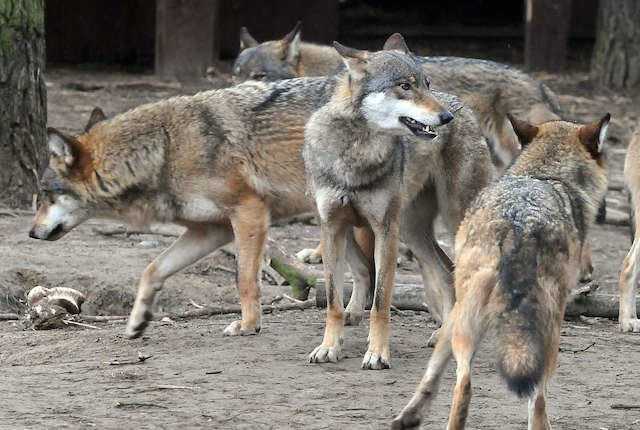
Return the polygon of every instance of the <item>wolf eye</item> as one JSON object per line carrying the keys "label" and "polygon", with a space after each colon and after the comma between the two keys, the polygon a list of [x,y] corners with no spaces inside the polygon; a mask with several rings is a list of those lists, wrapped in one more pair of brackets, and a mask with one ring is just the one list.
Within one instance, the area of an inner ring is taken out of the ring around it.
{"label": "wolf eye", "polygon": [[411,84],[407,83],[408,82],[404,82],[400,84],[400,86],[403,90],[407,91],[411,89]]}
{"label": "wolf eye", "polygon": [[260,80],[265,78],[266,77],[266,73],[262,72],[252,72],[251,74],[251,78],[255,80]]}

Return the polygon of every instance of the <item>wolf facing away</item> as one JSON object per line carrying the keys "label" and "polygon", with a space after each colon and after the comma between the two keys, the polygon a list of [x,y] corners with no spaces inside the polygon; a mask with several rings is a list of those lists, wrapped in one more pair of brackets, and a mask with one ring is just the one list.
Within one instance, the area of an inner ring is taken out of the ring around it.
{"label": "wolf facing away", "polygon": [[556,120],[536,126],[511,118],[514,128],[525,149],[503,176],[482,191],[469,210],[456,235],[456,266],[455,281],[456,303],[445,324],[424,376],[413,397],[392,423],[392,429],[416,428],[437,391],[439,381],[452,353],[457,363],[457,378],[447,430],[464,429],[471,395],[470,371],[472,359],[480,341],[488,330],[494,331],[498,367],[510,389],[520,396],[529,396],[529,430],[550,429],[546,408],[546,389],[556,365],[560,332],[567,298],[578,276],[581,252],[587,232],[594,220],[599,203],[607,191],[607,170],[603,155],[605,136],[610,117],[609,113],[597,122],[585,126]]}
{"label": "wolf facing away", "polygon": [[[422,269],[429,307],[440,321],[445,320],[454,300],[451,287],[450,261],[433,240],[433,224],[435,216],[440,213],[451,232],[455,230],[471,200],[494,176],[488,148],[469,110],[452,95],[430,91],[428,77],[405,46],[374,53],[348,48],[336,43],[336,48],[345,59],[348,71],[340,78],[332,98],[311,116],[305,128],[304,161],[321,228],[328,307],[325,334],[321,345],[314,349],[308,358],[311,363],[336,362],[340,357],[345,315],[342,299],[345,254],[349,251],[346,239],[352,225],[373,231],[375,273],[373,305],[370,317],[369,346],[362,363],[363,369],[383,369],[390,367],[389,346],[390,303],[396,264],[397,244],[400,236],[417,257]],[[457,119],[435,131],[433,127],[449,123],[454,118],[449,110],[456,110]]]}
{"label": "wolf facing away", "polygon": [[635,293],[640,271],[640,228],[639,224],[640,220],[640,129],[637,129],[633,134],[627,149],[624,168],[624,178],[630,196],[631,224],[633,235],[633,243],[622,264],[619,283],[620,291],[619,320],[619,329],[624,332],[640,332],[640,321],[637,316]]}
{"label": "wolf facing away", "polygon": [[[506,116],[507,111],[535,124],[560,118],[562,111],[556,95],[549,87],[513,67],[491,61],[456,57],[417,57],[434,88],[457,96],[474,110],[484,134],[491,146],[496,162],[501,169],[508,165],[521,148]],[[304,76],[325,76],[334,73],[342,64],[340,56],[331,47],[301,42],[301,26],[299,21],[293,30],[282,39],[258,43],[243,26],[240,35],[240,52],[232,68],[233,79],[237,82],[253,79],[264,80],[285,79]],[[403,37],[396,33],[390,37],[384,50],[399,43],[396,39]]]}

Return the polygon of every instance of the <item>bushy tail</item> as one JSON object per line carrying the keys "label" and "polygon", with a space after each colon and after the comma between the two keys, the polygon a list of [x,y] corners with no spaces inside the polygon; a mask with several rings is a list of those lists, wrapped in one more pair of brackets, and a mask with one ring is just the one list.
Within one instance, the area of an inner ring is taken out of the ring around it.
{"label": "bushy tail", "polygon": [[497,355],[497,364],[501,375],[507,382],[509,389],[521,397],[525,397],[531,395],[539,383],[543,375],[545,358],[544,349],[544,335],[541,331],[544,327],[538,323],[532,307],[522,303],[517,309],[505,310],[497,321],[495,343]]}

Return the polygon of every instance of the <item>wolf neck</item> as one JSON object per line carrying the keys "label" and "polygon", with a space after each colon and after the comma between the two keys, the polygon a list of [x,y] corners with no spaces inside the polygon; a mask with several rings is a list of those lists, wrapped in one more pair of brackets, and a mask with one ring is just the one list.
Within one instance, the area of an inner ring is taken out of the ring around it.
{"label": "wolf neck", "polygon": [[297,76],[302,77],[322,76],[329,75],[344,65],[341,58],[334,48],[327,46],[323,46],[304,42],[300,44],[300,58],[296,68]]}
{"label": "wolf neck", "polygon": [[576,200],[581,200],[588,204],[584,212],[589,225],[594,218],[595,214],[600,203],[606,192],[607,184],[606,174],[599,169],[595,169],[592,165],[593,161],[577,155],[560,151],[550,146],[541,159],[539,154],[531,157],[526,152],[517,158],[513,166],[509,168],[506,174],[518,176],[526,176],[541,180],[549,180],[562,183],[567,189],[571,190],[570,197]]}
{"label": "wolf neck", "polygon": [[[159,189],[162,188],[162,170],[166,160],[166,149],[168,145],[168,134],[160,123],[155,127],[151,126],[146,130],[137,130],[134,134],[128,124],[122,124],[121,127],[100,128],[96,127],[93,141],[97,142],[91,149],[94,160],[91,174],[93,186],[90,191],[98,206],[107,211],[115,207],[123,207],[115,203],[126,203],[132,205],[145,196],[162,194]],[[127,123],[128,118],[124,118]]]}

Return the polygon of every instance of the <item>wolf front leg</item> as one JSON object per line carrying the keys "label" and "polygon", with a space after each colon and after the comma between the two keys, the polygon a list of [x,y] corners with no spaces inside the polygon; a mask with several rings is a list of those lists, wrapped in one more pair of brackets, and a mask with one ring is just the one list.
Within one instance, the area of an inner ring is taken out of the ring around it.
{"label": "wolf front leg", "polygon": [[377,370],[390,368],[390,352],[389,348],[390,324],[390,311],[397,259],[399,232],[400,207],[399,202],[391,202],[381,223],[372,222],[375,239],[374,250],[374,263],[376,271],[375,282],[374,298],[370,316],[369,347],[364,357],[361,368],[371,370]]}
{"label": "wolf front leg", "polygon": [[131,339],[139,337],[144,331],[152,317],[151,309],[157,293],[162,287],[166,279],[173,274],[197,261],[233,239],[232,229],[228,226],[222,225],[198,225],[190,227],[167,249],[160,255],[146,268],[142,277],[132,311],[129,318],[126,330],[126,336]]}
{"label": "wolf front leg", "polygon": [[346,223],[340,219],[335,220],[321,221],[321,227],[323,254],[323,261],[327,302],[327,316],[324,336],[322,344],[314,349],[309,356],[309,363],[337,362],[340,358],[341,346],[343,340],[344,322],[343,288],[344,280],[346,244]]}
{"label": "wolf front leg", "polygon": [[242,319],[233,322],[224,329],[224,336],[249,335],[260,333],[261,325],[261,312],[259,274],[268,231],[270,215],[266,202],[260,196],[252,196],[247,198],[237,207],[234,215],[231,219],[237,247],[237,289],[240,296]]}

